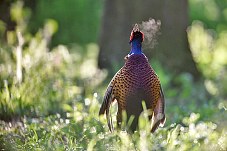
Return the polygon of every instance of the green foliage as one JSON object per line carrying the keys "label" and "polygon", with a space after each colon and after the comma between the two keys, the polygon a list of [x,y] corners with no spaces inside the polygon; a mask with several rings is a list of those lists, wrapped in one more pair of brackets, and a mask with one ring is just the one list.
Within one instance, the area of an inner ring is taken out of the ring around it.
{"label": "green foliage", "polygon": [[[29,18],[29,10],[23,10],[23,2],[17,1],[12,7],[12,13],[17,24],[16,31],[7,32],[7,44],[0,47],[0,149],[5,150],[175,150],[226,150],[227,134],[226,123],[227,125],[226,112],[226,79],[224,75],[226,71],[226,52],[222,50],[226,49],[226,32],[218,32],[216,37],[213,37],[209,30],[205,29],[202,23],[195,22],[188,31],[190,44],[193,54],[198,66],[206,78],[206,88],[216,97],[207,99],[201,85],[193,83],[191,76],[188,74],[183,74],[176,77],[165,72],[158,63],[152,61],[152,65],[159,76],[161,80],[166,100],[166,116],[167,120],[165,126],[159,129],[153,134],[150,133],[149,123],[146,117],[149,114],[145,111],[139,120],[139,129],[136,133],[132,134],[126,132],[124,127],[120,130],[116,130],[112,133],[109,132],[105,117],[99,117],[98,113],[103,94],[107,84],[100,85],[107,73],[97,69],[97,60],[98,48],[96,44],[91,43],[82,47],[78,45],[71,45],[68,50],[67,46],[60,45],[50,50],[48,46],[53,35],[61,24],[57,24],[54,20],[50,19],[46,20],[43,28],[38,30],[33,36],[27,31],[27,18]],[[61,1],[39,1],[38,8],[47,7],[54,5],[58,9],[64,10]],[[88,1],[64,1],[69,8],[71,4],[78,4],[78,9],[81,5],[88,7]],[[0,32],[5,30],[4,23],[0,22]],[[116,127],[116,114],[112,114],[115,127]],[[111,112],[116,113],[116,106],[113,106]],[[59,18],[64,20],[64,14],[60,14]],[[174,79],[175,86],[170,85]],[[45,10],[54,13],[51,9]],[[44,5],[45,2],[51,5]],[[86,11],[81,9],[76,11]],[[66,9],[65,12],[71,11]]]}
{"label": "green foliage", "polygon": [[188,31],[188,37],[193,56],[196,62],[198,67],[203,74],[206,79],[205,81],[205,85],[208,91],[213,95],[219,98],[223,101],[221,103],[224,109],[227,104],[227,80],[226,76],[227,70],[227,60],[226,62],[227,54],[227,44],[226,46],[227,36],[227,5],[226,0],[210,0],[206,1],[194,0],[189,0],[190,9],[190,13],[192,24]]}
{"label": "green foliage", "polygon": [[[17,114],[21,115],[26,114],[22,112],[28,112],[35,115],[39,114],[46,114],[46,112],[51,112],[52,109],[57,110],[59,109],[59,104],[62,100],[66,101],[71,98],[62,93],[61,95],[58,91],[70,91],[73,87],[71,83],[67,78],[67,72],[70,72],[70,69],[66,68],[71,59],[68,52],[66,48],[62,46],[57,47],[54,51],[50,52],[47,51],[46,42],[45,38],[42,37],[38,38],[41,33],[37,33],[37,37],[32,38],[23,51],[23,59],[21,63],[23,70],[23,79],[21,83],[19,83],[17,73],[14,72],[18,69],[18,60],[16,62],[12,59],[18,59],[16,54],[17,49],[12,48],[12,52],[11,56],[12,63],[8,60],[1,65],[2,73],[8,73],[0,77],[2,85],[4,81],[4,86],[2,90],[1,97],[1,104],[2,102],[1,111],[0,117],[8,117],[8,114]],[[10,112],[13,111],[13,113]]]}
{"label": "green foliage", "polygon": [[[226,71],[227,63],[226,59],[227,57],[227,50],[226,52],[227,47],[226,42],[227,38],[227,30],[220,33],[216,33],[215,31],[211,31],[204,28],[203,24],[200,22],[194,22],[188,31],[188,36],[190,44],[191,49],[195,60],[198,64],[197,64],[200,69],[203,73],[206,78],[205,84],[208,90],[211,94],[220,96],[224,98],[226,98],[227,94],[226,92],[227,88],[226,89],[227,82],[226,84],[227,79],[225,75],[226,75],[227,69]],[[212,36],[215,34],[217,36]]]}
{"label": "green foliage", "polygon": [[59,43],[63,44],[67,44],[69,45],[73,43],[77,43],[85,45],[85,44],[93,42],[97,42],[97,38],[100,24],[103,0],[95,0],[97,1],[89,0],[56,0],[52,1],[40,0],[36,2],[35,12],[32,15],[31,20],[29,24],[30,29],[32,32],[37,31],[38,28],[43,25],[45,20],[50,18],[56,20],[58,23],[59,29],[57,33],[53,37],[52,45],[55,46],[59,44]]}
{"label": "green foliage", "polygon": [[226,31],[227,29],[227,1],[225,0],[189,0],[189,6],[190,10],[189,13],[191,21],[191,23],[195,20],[199,20],[203,22],[206,26],[206,28],[213,29],[214,29],[219,32]]}
{"label": "green foliage", "polygon": [[[78,46],[74,46],[75,52],[70,54],[67,47],[60,45],[54,48],[50,51],[48,47],[52,36],[56,30],[56,22],[53,20],[47,20],[43,29],[41,29],[36,33],[34,37],[27,33],[26,28],[23,28],[27,22],[24,20],[23,13],[18,13],[23,11],[23,3],[19,1],[12,6],[12,11],[14,15],[22,15],[16,20],[17,24],[16,31],[11,31],[7,33],[8,46],[2,47],[0,50],[0,91],[1,89],[0,98],[0,119],[11,120],[12,118],[21,117],[28,115],[32,117],[37,116],[42,116],[52,114],[57,112],[62,113],[65,106],[74,102],[75,98],[81,95],[81,93],[88,93],[94,85],[100,83],[105,76],[105,72],[98,71],[96,67],[96,61],[98,50],[97,44],[89,44],[83,49]],[[100,77],[95,77],[98,73]]]}

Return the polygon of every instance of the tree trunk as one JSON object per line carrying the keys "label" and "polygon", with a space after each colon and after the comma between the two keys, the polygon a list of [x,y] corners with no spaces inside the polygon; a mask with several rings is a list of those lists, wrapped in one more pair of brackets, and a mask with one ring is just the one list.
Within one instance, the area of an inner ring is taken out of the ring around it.
{"label": "tree trunk", "polygon": [[157,20],[161,20],[162,25],[160,30],[161,34],[158,38],[157,44],[154,49],[150,50],[145,50],[145,54],[150,58],[151,57],[157,59],[162,65],[166,69],[173,74],[177,74],[185,72],[191,73],[195,79],[199,79],[201,75],[198,71],[194,62],[188,45],[187,36],[186,30],[188,26],[188,4],[186,0],[142,0],[144,1],[136,0],[106,0],[105,2],[103,20],[101,29],[99,45],[100,45],[100,50],[98,64],[100,68],[106,68],[110,71],[111,75],[118,69],[123,65],[124,60],[124,56],[128,53],[130,49],[129,40],[129,36],[133,26],[136,23],[141,23],[142,21],[146,21],[150,18],[153,18]]}

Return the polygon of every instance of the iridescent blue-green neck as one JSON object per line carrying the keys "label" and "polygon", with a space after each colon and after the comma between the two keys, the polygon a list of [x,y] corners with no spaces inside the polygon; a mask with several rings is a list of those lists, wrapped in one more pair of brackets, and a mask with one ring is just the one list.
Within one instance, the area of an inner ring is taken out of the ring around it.
{"label": "iridescent blue-green neck", "polygon": [[134,39],[131,43],[131,48],[130,55],[133,54],[142,54],[142,47],[141,40],[137,39]]}

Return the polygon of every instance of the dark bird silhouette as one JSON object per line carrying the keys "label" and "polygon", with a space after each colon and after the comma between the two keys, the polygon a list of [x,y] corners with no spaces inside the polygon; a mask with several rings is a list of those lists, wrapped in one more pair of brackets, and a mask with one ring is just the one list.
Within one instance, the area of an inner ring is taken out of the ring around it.
{"label": "dark bird silhouette", "polygon": [[118,104],[117,121],[117,125],[120,126],[122,122],[122,115],[123,111],[126,111],[127,118],[128,120],[131,116],[135,117],[129,129],[134,132],[137,129],[139,116],[143,112],[143,108],[142,103],[144,101],[147,109],[151,111],[148,117],[150,121],[151,125],[151,132],[154,132],[159,126],[163,126],[165,122],[165,112],[164,114],[165,102],[164,97],[160,82],[158,76],[150,65],[147,58],[142,51],[142,43],[144,39],[144,35],[139,29],[137,23],[133,29],[131,33],[130,40],[131,50],[129,54],[125,58],[125,63],[123,67],[117,72],[109,84],[105,93],[104,99],[99,112],[99,115],[106,114],[109,129],[113,132],[113,126],[111,117],[110,112],[110,107],[114,100],[116,100]]}

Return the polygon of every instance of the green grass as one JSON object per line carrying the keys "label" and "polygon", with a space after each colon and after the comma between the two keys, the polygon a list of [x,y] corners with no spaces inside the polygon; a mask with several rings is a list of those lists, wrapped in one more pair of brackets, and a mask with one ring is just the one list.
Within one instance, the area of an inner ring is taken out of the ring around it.
{"label": "green grass", "polygon": [[[34,118],[26,117],[21,119],[23,121],[13,121],[9,123],[1,121],[1,132],[0,136],[1,148],[8,150],[226,150],[227,132],[225,128],[213,122],[212,118],[215,114],[224,117],[223,111],[219,110],[214,114],[210,114],[211,120],[200,120],[202,113],[192,113],[188,116],[183,117],[179,123],[170,120],[174,119],[170,116],[180,118],[178,110],[170,111],[169,107],[173,106],[167,106],[167,123],[164,128],[160,128],[153,134],[150,133],[146,127],[149,123],[142,118],[140,121],[140,130],[134,134],[129,134],[124,131],[116,130],[112,133],[109,132],[105,119],[97,117],[100,104],[96,93],[93,98],[90,99],[90,104],[85,105],[85,102],[78,101],[71,107],[70,111],[62,115],[58,114]],[[208,106],[211,108],[215,109],[215,106]]]}
{"label": "green grass", "polygon": [[[70,53],[67,48],[63,46],[59,46],[50,51],[45,43],[46,40],[41,33],[37,33],[37,37],[32,37],[23,47],[22,69],[23,77],[22,81],[18,82],[16,71],[17,59],[14,47],[2,48],[0,52],[2,56],[0,80],[1,85],[0,98],[0,148],[3,150],[144,150],[226,150],[227,135],[227,131],[225,127],[227,123],[225,106],[218,98],[207,99],[204,90],[200,85],[193,82],[188,74],[183,74],[178,77],[173,78],[163,70],[157,62],[154,62],[154,67],[162,81],[166,100],[166,114],[167,120],[164,127],[158,129],[155,133],[151,134],[149,130],[149,123],[143,115],[139,121],[139,130],[133,134],[127,133],[124,129],[120,130],[116,130],[112,133],[109,132],[105,118],[98,116],[98,112],[107,83],[103,82],[107,73],[96,68],[97,52],[97,45],[93,44],[89,44],[85,49],[78,46],[74,47],[77,51]],[[175,87],[170,85],[172,80],[176,81],[179,86]]]}

